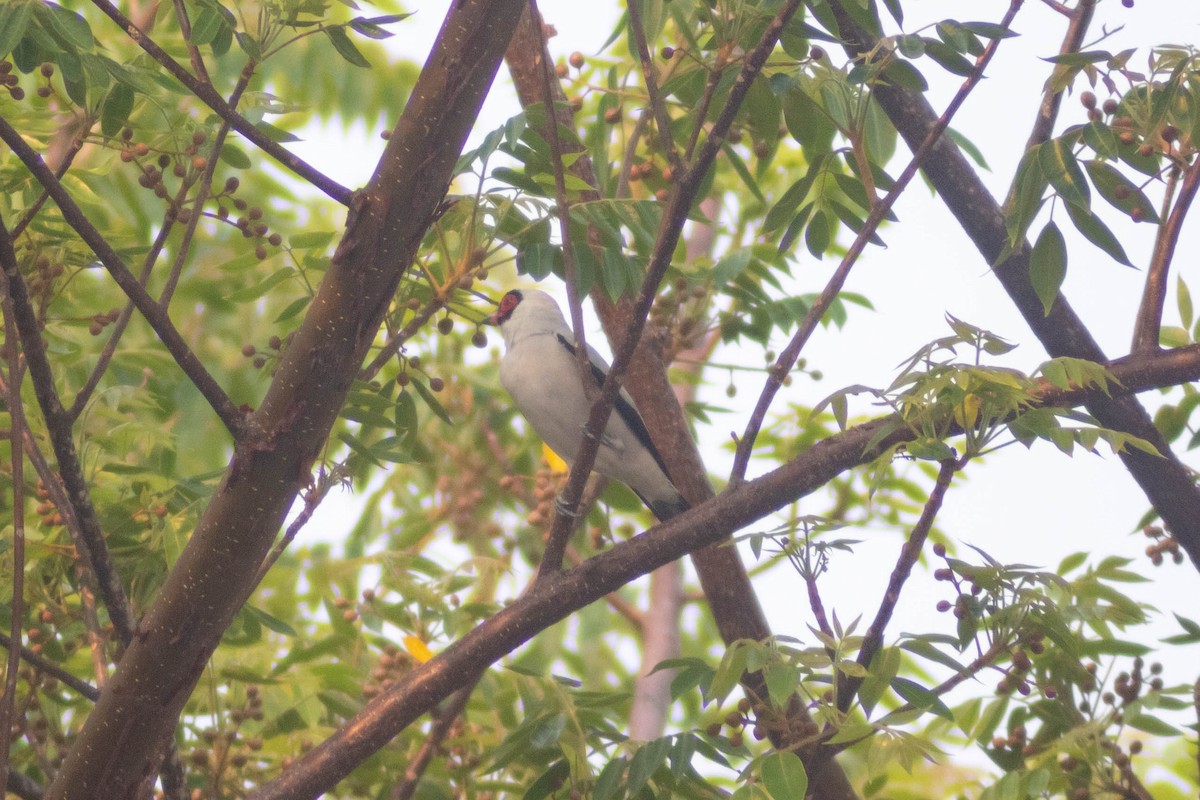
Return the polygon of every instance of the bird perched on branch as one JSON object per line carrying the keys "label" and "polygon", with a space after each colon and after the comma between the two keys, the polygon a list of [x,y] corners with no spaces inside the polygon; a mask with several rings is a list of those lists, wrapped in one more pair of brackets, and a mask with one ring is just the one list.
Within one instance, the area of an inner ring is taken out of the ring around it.
{"label": "bird perched on branch", "polygon": [[[539,290],[512,290],[505,294],[496,313],[487,318],[488,323],[499,327],[507,348],[500,367],[500,380],[520,411],[547,445],[568,462],[572,464],[580,449],[592,404],[580,378],[573,333],[553,297]],[[623,483],[636,493],[659,520],[666,520],[689,508],[670,478],[630,395],[622,388],[602,435],[594,466],[595,471]],[[590,372],[597,393],[610,367],[590,345],[588,349]]]}

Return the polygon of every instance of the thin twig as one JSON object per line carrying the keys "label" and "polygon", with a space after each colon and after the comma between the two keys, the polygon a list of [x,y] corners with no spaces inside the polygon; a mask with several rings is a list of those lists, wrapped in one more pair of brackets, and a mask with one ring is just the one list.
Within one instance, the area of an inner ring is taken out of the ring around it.
{"label": "thin twig", "polygon": [[[555,78],[546,61],[541,64],[543,105],[546,121],[546,133],[551,152],[556,194],[556,211],[559,222],[568,306],[575,342],[575,358],[577,373],[586,399],[591,400],[598,394],[595,386],[586,338],[571,237],[570,202],[566,188],[563,144],[560,138],[551,82]],[[563,556],[567,541],[575,529],[575,525],[554,525],[551,530],[538,570],[538,578],[562,569]],[[530,0],[530,9],[536,20],[541,16],[535,0]]]}
{"label": "thin twig", "polygon": [[[22,645],[14,651],[19,653],[20,658],[37,670],[49,675],[78,693],[82,696],[94,702],[99,698],[100,692],[99,688],[79,678],[52,661]],[[12,640],[8,635],[0,633],[0,646],[11,650]]]}
{"label": "thin twig", "polygon": [[614,193],[614,197],[618,199],[624,199],[630,196],[630,181],[631,171],[635,161],[638,145],[649,121],[650,116],[648,110],[643,110],[636,120],[626,143]]}
{"label": "thin twig", "polygon": [[250,121],[232,109],[212,86],[196,78],[159,46],[108,0],[91,0],[100,10],[122,28],[131,39],[235,130],[284,166],[311,183],[340,204],[348,206],[353,193],[282,147],[256,128]]}
{"label": "thin twig", "polygon": [[[48,191],[43,190],[39,195],[14,224],[11,235],[15,242],[35,217],[49,197]],[[61,179],[69,169],[74,159],[85,143],[86,130],[78,134],[64,155],[63,159],[54,170],[56,178]]]}
{"label": "thin twig", "polygon": [[427,735],[417,753],[411,760],[405,771],[403,780],[395,786],[390,796],[390,800],[410,800],[414,796],[423,775],[434,756],[464,711],[472,693],[482,676],[482,672],[476,679],[454,693],[443,707],[437,710],[433,727]]}
{"label": "thin twig", "polygon": [[[1054,87],[1052,81],[1048,81],[1036,119],[1026,146],[1026,150],[1049,139],[1059,112],[1064,89]],[[1077,52],[1082,45],[1093,16],[1095,0],[1078,0],[1076,7],[1067,13],[1070,20],[1058,55],[1067,55]]]}
{"label": "thin twig", "polygon": [[[12,557],[13,561],[10,640],[19,644],[21,640],[24,616],[25,536],[25,501],[23,444],[27,427],[21,400],[21,388],[24,372],[20,356],[19,337],[16,329],[11,295],[5,287],[2,299],[4,319],[4,359],[7,363],[6,402],[10,419],[9,437],[10,441],[12,493]],[[19,647],[9,649],[4,684],[4,694],[0,701],[0,732],[5,737],[0,748],[0,786],[6,785],[10,768],[8,738],[16,706],[16,693],[19,668]],[[0,284],[7,284],[7,278],[0,276]]]}
{"label": "thin twig", "polygon": [[[128,643],[133,634],[134,622],[129,603],[108,551],[75,448],[72,433],[72,423],[61,403],[54,385],[53,372],[6,227],[0,217],[0,263],[6,278],[6,293],[22,344],[28,369],[55,453],[71,507],[80,524],[81,538],[77,541],[84,546],[84,556],[97,580],[111,619],[123,643]],[[0,118],[0,125],[7,124]]]}
{"label": "thin twig", "polygon": [[[134,307],[133,301],[127,301],[118,318],[87,379],[76,395],[68,412],[73,422],[79,418],[106,371],[120,341],[132,318]],[[142,268],[138,276],[138,281],[143,287],[147,285],[153,266],[165,245],[174,225],[174,216],[169,214],[164,216],[163,222],[143,261]],[[177,192],[174,205],[178,205],[186,195],[189,185],[184,183]]]}
{"label": "thin twig", "polygon": [[59,207],[64,219],[83,239],[149,323],[175,361],[208,402],[235,439],[240,439],[246,428],[245,417],[187,344],[173,324],[165,310],[148,294],[108,242],[96,229],[42,160],[4,118],[0,117],[0,137],[49,193]]}
{"label": "thin twig", "polygon": [[[852,268],[880,224],[914,176],[962,104],[980,81],[1001,40],[997,38],[992,40],[943,113],[933,125],[888,194],[871,209],[860,230],[822,292],[806,314],[799,327],[772,367],[743,435],[738,442],[729,485],[736,486],[744,482],[754,444],[773,399],[796,362],[803,348],[829,307],[839,294]],[[1013,0],[999,26],[1008,28],[1020,7],[1022,0]]]}
{"label": "thin twig", "polygon": [[1165,223],[1158,230],[1141,302],[1136,319],[1135,332],[1132,345],[1132,352],[1147,352],[1159,348],[1161,323],[1167,291],[1167,279],[1177,243],[1189,209],[1200,184],[1200,158],[1187,167],[1179,187],[1178,196]]}
{"label": "thin twig", "polygon": [[204,84],[211,85],[211,79],[208,74],[204,61],[199,49],[191,39],[191,26],[184,0],[173,0],[173,3],[181,34],[186,44],[192,69],[196,75]]}
{"label": "thin twig", "polygon": [[639,2],[627,2],[626,6],[629,16],[630,25],[640,62],[644,81],[646,86],[650,108],[655,120],[659,136],[660,147],[671,166],[677,171],[682,167],[681,160],[674,143],[665,101],[659,90],[655,65],[649,50]]}
{"label": "thin twig", "polygon": [[398,353],[406,342],[422,328],[437,311],[444,307],[445,301],[436,293],[405,325],[398,333],[380,347],[380,351],[367,367],[359,374],[359,379],[363,381],[370,381],[394,355]]}
{"label": "thin twig", "polygon": [[800,0],[788,0],[767,26],[755,47],[747,54],[742,69],[731,87],[728,99],[697,155],[677,181],[667,203],[643,283],[634,302],[628,330],[604,383],[599,397],[593,405],[568,483],[561,496],[562,502],[554,523],[555,528],[571,527],[574,512],[589,474],[594,464],[602,431],[610,414],[624,376],[645,326],[658,287],[669,266],[683,226],[703,179],[707,174],[754,79],[760,72],[785,26],[799,8]]}
{"label": "thin twig", "polygon": [[[936,481],[922,512],[901,551],[876,614],[862,641],[857,660],[862,667],[869,669],[871,662],[882,646],[884,634],[900,597],[903,587],[919,557],[953,478],[962,465],[954,457],[942,460]],[[862,683],[862,678],[853,678],[844,672],[839,674],[836,692],[838,710],[844,713],[850,708],[853,699]]]}
{"label": "thin twig", "polygon": [[[168,308],[189,253],[191,241],[197,228],[203,212],[203,208],[208,198],[221,150],[230,129],[229,121],[223,120],[214,139],[205,168],[200,178],[196,197],[193,203],[193,211],[185,227],[183,235],[171,269],[159,295],[159,303],[164,309]],[[251,59],[243,68],[228,101],[229,108],[236,108],[254,72],[255,62]]]}
{"label": "thin twig", "polygon": [[266,574],[277,561],[302,529],[311,519],[312,515],[334,486],[341,482],[347,475],[344,465],[338,464],[321,478],[303,497],[303,508],[286,530],[284,535],[263,561],[255,578],[251,584],[251,593],[261,582]]}

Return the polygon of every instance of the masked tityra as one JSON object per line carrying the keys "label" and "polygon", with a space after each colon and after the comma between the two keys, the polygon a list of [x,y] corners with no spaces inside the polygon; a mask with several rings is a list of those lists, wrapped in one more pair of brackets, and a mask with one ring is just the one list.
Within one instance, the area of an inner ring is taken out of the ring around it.
{"label": "masked tityra", "polygon": [[[499,326],[507,348],[500,367],[500,380],[516,405],[546,444],[570,464],[579,451],[591,405],[581,384],[572,331],[555,301],[548,294],[537,290],[513,290],[504,295],[497,311],[486,322]],[[628,485],[660,520],[667,520],[689,507],[671,481],[631,397],[622,389],[603,432],[594,467],[597,472]],[[590,368],[597,388],[603,383],[609,365],[589,346]]]}

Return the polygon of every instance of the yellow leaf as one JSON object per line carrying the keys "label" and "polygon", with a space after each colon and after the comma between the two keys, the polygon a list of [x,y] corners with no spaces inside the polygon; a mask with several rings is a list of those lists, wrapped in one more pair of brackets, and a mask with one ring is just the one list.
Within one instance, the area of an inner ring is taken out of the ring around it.
{"label": "yellow leaf", "polygon": [[543,443],[542,452],[543,459],[554,473],[558,473],[565,474],[569,472],[569,468],[565,461],[560,457],[547,445]]}
{"label": "yellow leaf", "polygon": [[965,395],[962,401],[954,410],[953,415],[956,422],[964,429],[972,427],[978,422],[981,400],[979,396],[972,393]]}
{"label": "yellow leaf", "polygon": [[419,663],[425,663],[433,657],[433,654],[422,639],[413,635],[406,635],[403,639],[403,644],[410,655]]}

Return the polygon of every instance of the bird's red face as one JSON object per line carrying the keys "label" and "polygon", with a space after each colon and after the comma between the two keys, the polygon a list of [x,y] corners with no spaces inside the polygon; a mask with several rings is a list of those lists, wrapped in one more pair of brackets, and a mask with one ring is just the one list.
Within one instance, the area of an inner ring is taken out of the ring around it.
{"label": "bird's red face", "polygon": [[486,318],[485,322],[491,325],[499,326],[508,320],[515,309],[524,298],[520,290],[511,290],[504,295],[501,300],[497,311],[492,315]]}

